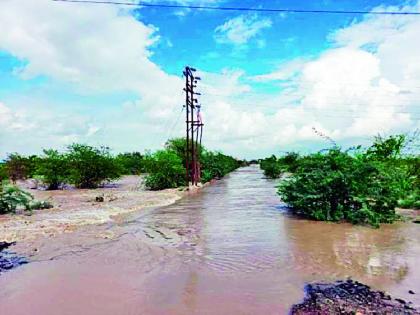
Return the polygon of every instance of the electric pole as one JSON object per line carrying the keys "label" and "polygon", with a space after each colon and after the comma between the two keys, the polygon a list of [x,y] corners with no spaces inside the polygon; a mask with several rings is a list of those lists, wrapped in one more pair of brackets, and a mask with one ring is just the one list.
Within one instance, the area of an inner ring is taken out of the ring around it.
{"label": "electric pole", "polygon": [[186,178],[187,184],[197,185],[201,181],[200,157],[203,126],[201,115],[201,107],[196,97],[202,94],[194,92],[194,88],[196,88],[198,81],[202,79],[194,75],[196,69],[187,66],[183,73],[186,80],[186,84],[184,90],[186,94],[186,101],[185,105],[186,111],[186,149],[185,153],[186,159]]}

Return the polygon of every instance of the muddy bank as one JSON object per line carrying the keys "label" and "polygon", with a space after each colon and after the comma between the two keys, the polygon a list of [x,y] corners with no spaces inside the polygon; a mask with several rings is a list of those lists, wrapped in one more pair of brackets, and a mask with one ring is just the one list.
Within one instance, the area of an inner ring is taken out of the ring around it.
{"label": "muddy bank", "polygon": [[71,189],[52,191],[44,191],[36,189],[28,182],[20,182],[19,186],[30,192],[38,200],[47,200],[53,204],[53,209],[36,211],[30,216],[24,214],[16,215],[4,215],[0,217],[0,241],[13,242],[31,241],[40,237],[52,237],[58,234],[72,232],[83,226],[95,224],[102,224],[117,220],[122,216],[149,208],[153,208],[172,204],[184,196],[186,192],[176,189],[170,189],[162,191],[148,191],[143,188],[141,176],[126,176],[119,180],[103,188],[91,190],[85,189]]}
{"label": "muddy bank", "polygon": [[[326,284],[322,283],[308,284],[305,289],[306,295],[304,301],[300,304],[294,305],[291,310],[291,315],[313,315],[317,314],[321,315],[334,314],[394,314],[405,314],[409,315],[414,314],[420,314],[420,310],[413,308],[410,303],[401,299],[394,299],[382,291],[374,291],[368,286],[356,281],[348,280],[346,281],[339,281],[335,283]],[[414,290],[409,293],[415,294]]]}

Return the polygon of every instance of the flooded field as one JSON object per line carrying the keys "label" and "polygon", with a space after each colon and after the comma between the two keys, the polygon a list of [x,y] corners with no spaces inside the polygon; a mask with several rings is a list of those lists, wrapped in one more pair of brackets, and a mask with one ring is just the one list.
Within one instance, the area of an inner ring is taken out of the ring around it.
{"label": "flooded field", "polygon": [[314,281],[333,281],[350,277],[401,298],[420,304],[420,226],[413,223],[399,223],[383,226],[378,230],[357,226],[300,220],[287,214],[276,193],[275,182],[264,179],[257,166],[251,166],[237,171],[200,192],[186,197],[172,205],[135,215],[130,214],[115,221],[98,226],[87,226],[71,234],[64,234],[52,239],[43,238],[34,243],[18,245],[15,249],[29,258],[30,263],[0,276],[0,314],[102,314],[287,314],[292,304],[302,301],[304,284]]}

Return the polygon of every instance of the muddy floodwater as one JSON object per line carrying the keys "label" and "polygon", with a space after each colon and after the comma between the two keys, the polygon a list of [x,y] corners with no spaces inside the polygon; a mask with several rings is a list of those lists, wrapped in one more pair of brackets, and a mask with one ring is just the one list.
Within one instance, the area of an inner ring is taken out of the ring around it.
{"label": "muddy floodwater", "polygon": [[382,226],[379,230],[345,224],[336,224],[301,220],[288,215],[276,194],[275,182],[265,179],[256,165],[239,170],[197,193],[184,198],[173,205],[120,218],[116,221],[98,226],[88,226],[76,232],[52,238],[44,238],[32,244],[16,246],[16,250],[29,258],[30,263],[0,275],[0,314],[50,315],[99,314],[103,315],[128,314],[287,314],[292,304],[302,301],[304,284],[315,281],[332,281],[350,277],[401,298],[420,304],[420,226],[413,223],[400,223]]}

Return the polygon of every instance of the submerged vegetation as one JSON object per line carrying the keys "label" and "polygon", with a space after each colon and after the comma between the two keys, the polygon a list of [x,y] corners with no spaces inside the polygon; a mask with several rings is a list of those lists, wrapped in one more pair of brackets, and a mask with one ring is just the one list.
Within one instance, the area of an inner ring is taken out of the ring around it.
{"label": "submerged vegetation", "polygon": [[147,157],[147,164],[146,169],[148,172],[145,183],[148,188],[152,190],[157,190],[169,188],[176,188],[185,185],[185,177],[186,172],[181,159],[176,153],[170,150],[161,150]]}
{"label": "submerged vegetation", "polygon": [[[7,180],[14,184],[19,180],[34,178],[40,182],[47,190],[58,190],[69,184],[79,188],[96,188],[105,183],[117,179],[123,175],[133,175],[146,174],[145,185],[152,190],[181,187],[186,185],[186,159],[185,154],[186,140],[182,138],[168,140],[164,149],[152,153],[148,152],[144,154],[137,152],[120,154],[113,156],[108,147],[96,147],[80,144],[72,144],[63,152],[51,149],[43,151],[43,155],[26,157],[16,153],[10,154],[6,160],[0,164],[0,181]],[[200,158],[202,181],[207,182],[214,178],[219,179],[240,166],[242,162],[219,152],[212,152],[200,146],[197,151]],[[16,191],[13,196],[20,197],[22,205],[28,204],[24,200],[25,193],[20,194]]]}
{"label": "submerged vegetation", "polygon": [[[146,178],[146,186],[153,190],[169,188],[174,188],[186,185],[186,157],[185,152],[186,144],[186,140],[182,138],[169,139],[165,146],[165,149],[145,157],[146,170],[148,174]],[[213,152],[208,150],[202,146],[197,146],[197,154],[199,157],[201,172],[201,182],[207,182],[213,179],[220,179],[229,173],[241,166],[244,162],[219,152]]]}
{"label": "submerged vegetation", "polygon": [[261,161],[260,165],[267,177],[277,178],[284,173],[292,173],[279,184],[278,192],[283,201],[287,203],[294,213],[316,220],[333,221],[346,221],[357,224],[369,224],[376,227],[381,223],[391,223],[399,218],[395,211],[396,207],[419,208],[419,183],[420,161],[419,156],[408,155],[401,153],[408,142],[407,136],[398,135],[387,138],[376,137],[374,143],[368,148],[364,150],[360,147],[344,150],[336,147],[313,154],[301,156],[293,152],[279,158],[273,156]]}

